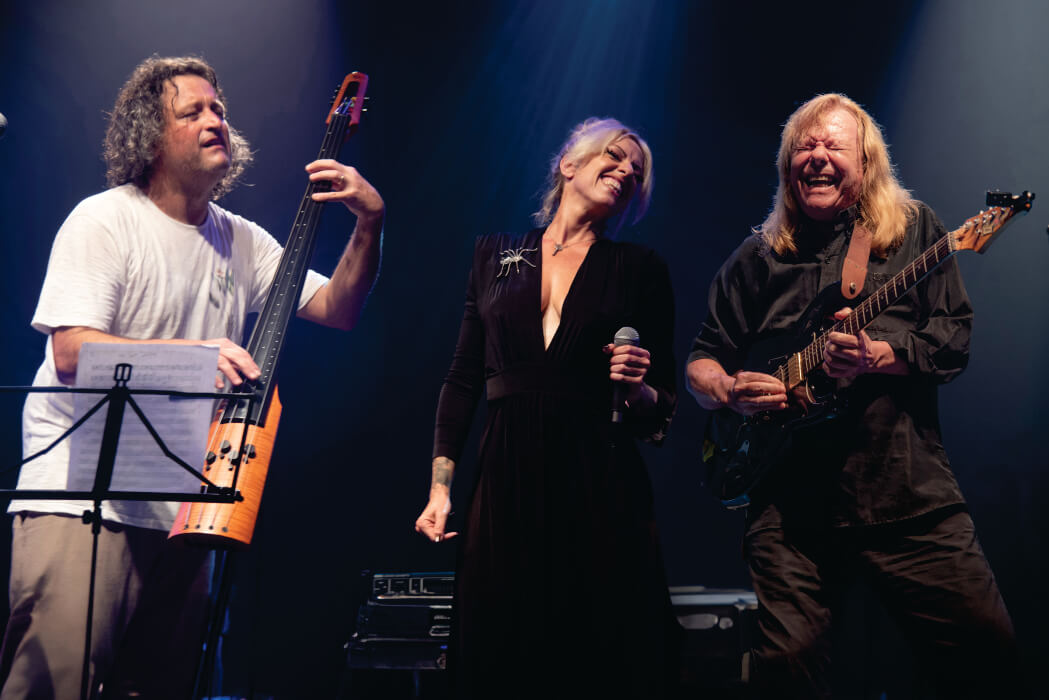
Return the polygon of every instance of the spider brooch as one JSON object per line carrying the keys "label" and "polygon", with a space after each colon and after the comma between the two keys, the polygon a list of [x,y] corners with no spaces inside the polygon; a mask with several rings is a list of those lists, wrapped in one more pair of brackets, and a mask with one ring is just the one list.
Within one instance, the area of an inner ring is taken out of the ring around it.
{"label": "spider brooch", "polygon": [[519,264],[523,262],[534,268],[537,266],[525,258],[523,254],[536,252],[539,248],[534,248],[530,249],[522,247],[515,249],[511,248],[500,252],[499,255],[500,271],[496,278],[509,277],[511,265],[516,273],[520,273]]}

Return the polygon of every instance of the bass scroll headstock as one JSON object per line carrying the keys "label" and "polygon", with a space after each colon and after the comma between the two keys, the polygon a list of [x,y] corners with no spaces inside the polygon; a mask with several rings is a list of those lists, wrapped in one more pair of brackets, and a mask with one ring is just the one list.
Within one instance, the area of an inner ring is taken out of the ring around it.
{"label": "bass scroll headstock", "polygon": [[348,138],[356,129],[359,123],[366,99],[365,95],[368,83],[368,75],[358,72],[352,72],[345,77],[334,99],[326,121],[330,125],[333,115],[349,116],[345,129],[344,137]]}
{"label": "bass scroll headstock", "polygon": [[1018,195],[1002,192],[988,191],[986,202],[989,208],[966,220],[963,225],[951,233],[954,250],[971,250],[982,254],[993,240],[1016,215],[1025,213],[1031,209],[1034,194],[1028,191]]}

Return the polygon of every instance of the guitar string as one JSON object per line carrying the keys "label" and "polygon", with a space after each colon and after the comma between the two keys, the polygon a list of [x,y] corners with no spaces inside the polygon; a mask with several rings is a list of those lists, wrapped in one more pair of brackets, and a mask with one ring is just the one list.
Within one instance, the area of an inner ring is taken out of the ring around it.
{"label": "guitar string", "polygon": [[[950,250],[950,240],[953,234],[947,234],[921,255],[906,266],[889,281],[857,307],[850,315],[834,324],[831,328],[820,335],[801,352],[801,371],[798,383],[810,372],[822,363],[823,354],[831,332],[843,332],[854,335],[864,328],[887,307],[899,299],[918,281],[954,252]],[[788,363],[781,366],[777,371],[777,379],[782,372],[791,381]],[[913,278],[913,282],[907,283],[908,274]],[[922,274],[918,276],[919,264],[923,269]],[[875,304],[880,304],[880,308],[874,310]],[[930,260],[935,261],[930,267]],[[893,293],[890,298],[890,287]]]}
{"label": "guitar string", "polygon": [[[864,328],[889,305],[900,298],[921,279],[948,257],[957,251],[956,238],[980,225],[991,230],[1000,230],[1017,211],[1015,207],[990,207],[987,211],[969,219],[958,229],[947,234],[915,260],[910,263],[888,283],[878,290],[847,317],[818,337],[808,346],[797,354],[801,362],[799,382],[809,372],[823,362],[822,358],[830,332],[847,332],[854,335]],[[786,384],[790,374],[789,362],[778,368],[773,374]],[[879,310],[873,311],[874,304],[882,295],[886,300]],[[893,289],[893,297],[889,297],[889,286]],[[923,268],[922,273],[917,275],[920,263]],[[913,277],[912,281],[907,281],[908,272]],[[897,288],[900,284],[904,285],[901,292]],[[935,263],[929,266],[930,257]]]}
{"label": "guitar string", "polygon": [[[1015,211],[1001,207],[993,207],[969,220],[956,230],[945,235],[864,302],[851,314],[816,339],[803,353],[805,372],[811,371],[822,362],[822,357],[830,332],[845,332],[854,335],[864,328],[888,306],[896,301],[921,279],[956,252],[956,237],[975,228],[979,223],[999,231]],[[873,307],[883,296],[886,301],[875,311]],[[892,289],[892,297],[888,296],[890,285]],[[913,278],[907,282],[908,273]],[[921,265],[921,274],[917,274]],[[902,290],[896,288],[902,284]]]}

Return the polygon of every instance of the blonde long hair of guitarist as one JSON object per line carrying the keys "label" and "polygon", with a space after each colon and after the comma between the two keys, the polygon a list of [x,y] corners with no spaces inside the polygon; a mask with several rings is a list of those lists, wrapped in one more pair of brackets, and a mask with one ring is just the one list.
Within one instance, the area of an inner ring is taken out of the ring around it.
{"label": "blonde long hair of guitarist", "polygon": [[777,161],[779,181],[772,209],[763,223],[754,229],[754,233],[761,236],[767,246],[779,254],[794,253],[798,250],[794,236],[800,227],[803,215],[790,181],[791,159],[797,145],[813,127],[823,124],[825,118],[835,110],[844,109],[856,119],[862,159],[862,179],[859,200],[859,218],[857,222],[872,232],[871,252],[882,257],[902,241],[908,224],[917,213],[917,203],[899,181],[890,159],[880,126],[861,106],[845,95],[829,93],[816,96],[802,105],[790,116],[783,129]]}

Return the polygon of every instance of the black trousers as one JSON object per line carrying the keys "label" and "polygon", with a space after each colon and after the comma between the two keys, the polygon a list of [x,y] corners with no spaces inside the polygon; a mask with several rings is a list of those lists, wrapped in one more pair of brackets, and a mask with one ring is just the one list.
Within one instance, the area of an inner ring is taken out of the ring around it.
{"label": "black trousers", "polygon": [[938,698],[1023,697],[1022,684],[1018,677],[1018,656],[1012,623],[967,512],[933,513],[900,523],[861,528],[767,529],[750,532],[743,543],[759,604],[759,634],[753,656],[752,687],[759,698],[832,698],[828,671],[831,657],[831,627],[847,587],[863,576],[873,587],[914,647],[917,665],[928,672]]}

